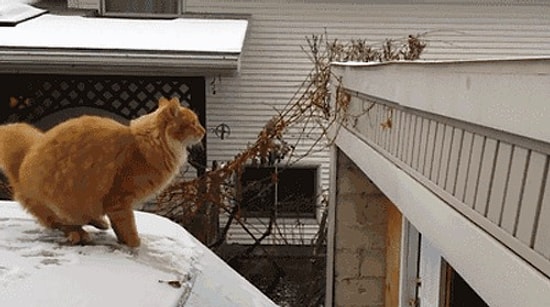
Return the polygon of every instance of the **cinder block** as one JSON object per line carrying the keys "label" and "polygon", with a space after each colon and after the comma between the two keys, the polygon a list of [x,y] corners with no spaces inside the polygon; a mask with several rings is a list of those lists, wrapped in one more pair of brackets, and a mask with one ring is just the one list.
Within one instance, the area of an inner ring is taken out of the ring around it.
{"label": "cinder block", "polygon": [[[385,251],[386,249],[386,240],[385,233],[384,231],[374,232],[374,229],[370,236],[369,237],[369,250],[375,251],[377,250],[381,251]],[[376,236],[375,233],[379,233]]]}
{"label": "cinder block", "polygon": [[356,251],[345,249],[335,250],[335,279],[340,280],[354,278],[358,278],[360,275],[360,263],[361,259]]}
{"label": "cinder block", "polygon": [[337,173],[336,185],[338,194],[351,194],[361,192],[368,194],[381,194],[380,190],[371,182],[370,182],[362,172],[354,167],[350,167],[347,172],[343,172],[339,169]]}
{"label": "cinder block", "polygon": [[375,184],[371,181],[368,178],[360,169],[343,154],[339,155],[345,157],[346,163],[340,163],[341,160],[339,156],[339,163],[337,167],[336,183],[337,189],[337,193],[343,195],[348,194],[361,193],[365,193],[369,195],[374,194],[380,194],[381,192]]}
{"label": "cinder block", "polygon": [[364,229],[357,228],[352,226],[342,225],[337,224],[336,229],[335,244],[337,249],[350,249],[354,250],[368,248],[371,244],[370,238],[365,233]]}
{"label": "cinder block", "polygon": [[382,195],[370,195],[366,197],[365,202],[361,203],[357,203],[354,207],[356,218],[357,223],[361,225],[386,225],[387,221],[387,205],[390,201]]}
{"label": "cinder block", "polygon": [[347,225],[362,226],[366,226],[375,224],[384,225],[387,223],[387,205],[391,203],[388,199],[382,196],[357,195],[349,194],[338,198],[337,197],[336,208],[336,216],[340,222]]}
{"label": "cinder block", "polygon": [[336,205],[336,215],[339,221],[343,224],[351,226],[352,225],[354,226],[358,224],[358,220],[361,218],[357,215],[361,213],[361,209],[357,208],[366,204],[367,197],[362,197],[359,195],[347,195],[337,199]]}
{"label": "cinder block", "polygon": [[336,281],[335,288],[335,306],[364,306],[366,307],[382,305],[384,304],[384,278],[370,278],[368,279],[356,279]]}
{"label": "cinder block", "polygon": [[385,270],[386,265],[385,260],[385,253],[379,250],[377,251],[368,251],[359,257],[360,265],[360,273],[359,271],[361,277],[379,277],[384,278],[386,273]]}

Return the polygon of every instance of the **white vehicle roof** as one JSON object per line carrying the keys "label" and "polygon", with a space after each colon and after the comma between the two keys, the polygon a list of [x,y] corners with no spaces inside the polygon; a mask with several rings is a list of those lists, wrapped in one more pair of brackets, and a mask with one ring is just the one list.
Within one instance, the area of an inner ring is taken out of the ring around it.
{"label": "white vehicle roof", "polygon": [[43,228],[15,202],[0,201],[0,306],[158,306],[276,306],[275,304],[180,226],[162,217],[147,213],[136,212],[136,220],[142,243],[140,248],[133,250],[118,244],[112,230],[102,231],[89,228],[94,241],[92,245],[72,246],[66,244],[62,233]]}

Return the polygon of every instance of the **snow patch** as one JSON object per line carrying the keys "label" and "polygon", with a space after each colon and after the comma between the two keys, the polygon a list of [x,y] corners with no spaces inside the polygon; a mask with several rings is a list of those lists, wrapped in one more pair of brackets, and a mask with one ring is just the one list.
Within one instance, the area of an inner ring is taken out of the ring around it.
{"label": "snow patch", "polygon": [[113,231],[99,231],[92,227],[86,227],[94,243],[84,246],[70,246],[61,232],[44,229],[16,203],[0,201],[0,279],[0,307],[21,306],[94,306],[184,306],[188,307],[217,306],[237,307],[276,306],[268,298],[178,225],[164,218],[151,214],[136,212],[136,220],[141,240],[141,246],[134,250],[118,243]]}
{"label": "snow patch", "polygon": [[4,289],[14,280],[18,280],[23,279],[29,275],[29,274],[25,272],[19,267],[15,267],[9,268],[2,266],[0,266],[0,289],[4,288]]}
{"label": "snow patch", "polygon": [[[1,218],[0,223],[0,293],[8,292],[0,298],[0,306],[9,306],[11,302],[27,303],[32,305],[34,299],[27,294],[29,285],[35,284],[45,288],[41,293],[36,293],[37,297],[46,296],[41,299],[54,304],[58,303],[59,297],[54,294],[63,289],[71,289],[75,295],[67,302],[81,306],[86,302],[98,302],[86,291],[90,287],[104,293],[107,297],[115,295],[123,297],[133,289],[152,288],[147,291],[150,304],[162,298],[157,297],[158,293],[175,304],[190,292],[194,275],[198,272],[196,266],[201,253],[195,243],[181,239],[153,234],[142,234],[142,247],[135,249],[131,249],[118,243],[113,231],[100,231],[90,227],[85,227],[93,239],[92,245],[78,246],[69,245],[61,232],[45,229],[39,225],[31,218]],[[148,306],[141,300],[136,299],[134,306]],[[66,276],[66,279],[52,278],[51,274]],[[118,289],[119,284],[124,284],[124,290]],[[108,286],[114,282],[116,286]],[[110,280],[103,280],[108,276]]]}

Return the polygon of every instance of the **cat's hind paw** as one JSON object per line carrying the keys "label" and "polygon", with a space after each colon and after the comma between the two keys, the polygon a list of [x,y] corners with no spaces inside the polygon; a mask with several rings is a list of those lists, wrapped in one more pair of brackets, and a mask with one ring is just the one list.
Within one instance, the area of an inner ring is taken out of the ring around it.
{"label": "cat's hind paw", "polygon": [[88,244],[91,242],[91,238],[89,234],[85,231],[82,229],[78,229],[80,230],[75,230],[67,232],[66,235],[69,244],[74,245],[75,245],[82,244],[80,245]]}

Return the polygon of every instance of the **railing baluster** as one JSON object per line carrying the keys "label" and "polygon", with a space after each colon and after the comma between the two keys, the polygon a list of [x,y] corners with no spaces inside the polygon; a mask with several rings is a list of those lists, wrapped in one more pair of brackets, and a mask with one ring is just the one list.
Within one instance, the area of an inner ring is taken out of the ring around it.
{"label": "railing baluster", "polygon": [[443,147],[443,141],[445,125],[436,121],[436,129],[434,145],[433,154],[433,161],[432,166],[430,172],[429,179],[434,182],[437,182],[437,180],[441,163],[441,159]]}
{"label": "railing baluster", "polygon": [[445,125],[445,129],[441,157],[438,179],[436,183],[443,189],[444,189],[447,179],[447,174],[451,151],[451,147],[453,140],[454,132],[453,134],[454,128],[449,125]]}
{"label": "railing baluster", "polygon": [[501,142],[498,150],[492,185],[490,189],[490,193],[487,216],[493,223],[498,224],[501,217],[502,208],[504,201],[510,166],[510,161],[512,154],[512,145]]}
{"label": "railing baluster", "polygon": [[547,155],[544,170],[544,175],[538,203],[538,219],[536,219],[535,231],[536,233],[531,244],[532,247],[546,258],[550,260],[550,174],[549,163],[550,157]]}
{"label": "railing baluster", "polygon": [[411,119],[410,121],[408,146],[406,164],[412,167],[413,163],[414,155],[414,151],[415,145],[414,147],[417,131],[418,117],[415,115],[411,114]]}
{"label": "railing baluster", "polygon": [[466,189],[466,183],[468,179],[468,173],[470,160],[472,151],[471,150],[473,139],[473,133],[466,131],[464,131],[463,136],[458,166],[457,167],[457,176],[456,185],[454,193],[455,197],[459,200],[463,202]]}
{"label": "railing baluster", "polygon": [[533,235],[536,231],[538,215],[540,214],[540,206],[541,188],[543,188],[543,178],[546,167],[547,160],[547,156],[538,152],[530,151],[528,162],[526,166],[524,184],[520,201],[520,206],[515,214],[515,221],[514,236],[530,246],[533,241]]}
{"label": "railing baluster", "polygon": [[424,161],[424,166],[423,173],[425,177],[429,178],[431,173],[432,168],[434,163],[434,157],[435,143],[437,128],[437,123],[433,120],[429,120],[429,125],[427,139],[425,156]]}
{"label": "railing baluster", "polygon": [[514,234],[516,226],[517,218],[520,208],[520,200],[524,184],[530,153],[528,150],[514,146],[509,175],[507,187],[500,221],[499,220],[499,225],[509,233]]}
{"label": "railing baluster", "polygon": [[421,149],[422,136],[424,127],[424,119],[420,116],[416,116],[415,138],[414,141],[413,148],[414,146],[413,152],[413,156],[412,165],[413,169],[418,170],[419,166],[420,155]]}
{"label": "railing baluster", "polygon": [[478,187],[481,168],[482,155],[483,151],[484,143],[484,137],[474,133],[472,140],[471,151],[468,168],[466,184],[465,190],[465,194],[463,200],[464,203],[473,208],[474,207],[475,197]]}

